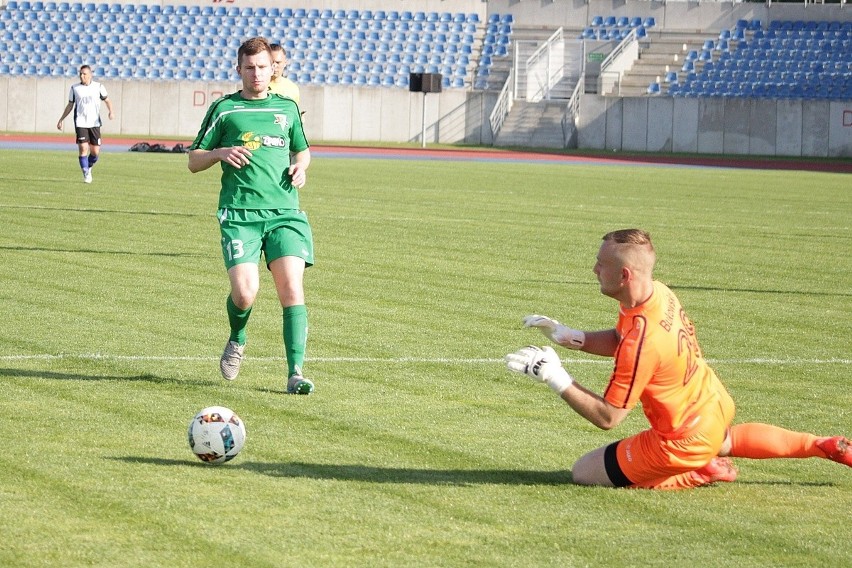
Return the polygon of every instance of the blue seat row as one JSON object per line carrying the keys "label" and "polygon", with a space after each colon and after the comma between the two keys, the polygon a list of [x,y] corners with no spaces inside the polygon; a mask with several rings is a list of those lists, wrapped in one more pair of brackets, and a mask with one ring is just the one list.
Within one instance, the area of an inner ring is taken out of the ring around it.
{"label": "blue seat row", "polygon": [[609,28],[613,27],[624,28],[635,28],[639,27],[650,28],[657,26],[655,18],[651,16],[643,18],[638,16],[631,17],[625,16],[594,16],[590,23],[590,27],[604,27]]}
{"label": "blue seat row", "polygon": [[834,50],[841,49],[848,52],[852,46],[852,37],[847,37],[842,36],[833,38],[791,38],[753,38],[750,40],[743,40],[738,43],[738,49],[749,48],[771,49],[775,48],[796,49],[804,49],[802,48],[815,49]]}
{"label": "blue seat row", "polygon": [[[7,5],[8,10],[13,11],[91,13],[139,13],[191,15],[228,16],[288,18],[309,18],[329,20],[384,20],[406,22],[466,22],[479,23],[478,13],[427,12],[419,11],[352,10],[310,9],[273,8],[259,7],[217,6],[140,4],[121,4],[66,2],[21,1],[10,0]],[[511,15],[504,17],[508,21]]]}
{"label": "blue seat row", "polygon": [[769,30],[776,31],[780,30],[785,31],[829,31],[842,30],[852,32],[852,21],[808,21],[796,20],[792,21],[776,20],[769,23]]}
{"label": "blue seat row", "polygon": [[689,97],[723,97],[746,98],[801,99],[847,99],[852,97],[852,86],[805,85],[801,84],[749,82],[699,81],[695,81],[681,85],[671,85],[668,90],[668,94],[672,96]]}
{"label": "blue seat row", "polygon": [[641,39],[647,37],[647,29],[643,26],[639,26],[635,28],[625,27],[613,27],[609,28],[603,27],[598,28],[592,27],[588,27],[584,28],[579,36],[579,39],[605,41],[620,41],[624,39],[635,29],[636,37]]}
{"label": "blue seat row", "polygon": [[[705,64],[702,71],[723,70],[754,71],[802,71],[825,72],[852,73],[852,62],[842,61],[800,60],[794,61],[772,58],[766,59],[724,59]],[[681,71],[692,71],[696,70],[692,62],[686,61]]]}
{"label": "blue seat row", "polygon": [[68,12],[42,12],[37,14],[1,10],[0,21],[15,21],[23,29],[44,29],[47,25],[68,24],[80,29],[104,24],[117,25],[183,25],[198,29],[200,33],[206,33],[204,28],[235,27],[246,27],[300,30],[307,34],[318,31],[354,32],[385,31],[405,31],[443,33],[476,33],[479,24],[471,22],[404,22],[385,20],[317,20],[306,18],[293,18],[214,16],[204,16],[128,13],[92,13],[81,17],[78,13]]}

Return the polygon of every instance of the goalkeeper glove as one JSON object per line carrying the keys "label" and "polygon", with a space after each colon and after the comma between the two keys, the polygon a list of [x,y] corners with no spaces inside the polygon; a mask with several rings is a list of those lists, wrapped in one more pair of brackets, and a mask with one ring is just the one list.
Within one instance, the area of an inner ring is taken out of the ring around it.
{"label": "goalkeeper glove", "polygon": [[541,348],[533,346],[528,346],[505,356],[505,360],[509,370],[527,375],[539,382],[544,382],[559,395],[573,384],[573,379],[567,371],[561,366],[561,362],[553,348],[548,346]]}
{"label": "goalkeeper glove", "polygon": [[585,333],[581,331],[570,328],[549,317],[538,315],[529,315],[524,318],[523,322],[525,327],[536,327],[547,337],[552,341],[567,348],[578,350],[582,348],[585,342]]}

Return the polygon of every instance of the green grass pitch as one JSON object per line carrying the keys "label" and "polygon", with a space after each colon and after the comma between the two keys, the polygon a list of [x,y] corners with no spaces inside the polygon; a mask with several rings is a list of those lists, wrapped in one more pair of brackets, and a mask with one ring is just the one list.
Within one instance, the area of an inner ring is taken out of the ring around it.
{"label": "green grass pitch", "polygon": [[[739,460],[739,481],[677,494],[571,486],[569,467],[582,453],[646,427],[640,408],[613,432],[599,431],[572,412],[546,388],[505,370],[503,354],[545,338],[519,325],[524,314],[541,312],[584,330],[613,326],[616,303],[600,295],[591,269],[603,233],[635,225],[651,231],[659,254],[657,277],[674,288],[695,322],[704,352],[738,402],[737,421],[765,421],[822,435],[852,433],[852,317],[852,196],[849,175],[810,172],[649,166],[449,162],[315,157],[301,200],[315,231],[317,263],[306,275],[310,330],[306,373],[317,385],[311,397],[285,396],[280,308],[266,272],[248,331],[247,358],[238,381],[227,383],[218,375],[218,357],[228,334],[224,307],[227,290],[215,217],[219,169],[190,175],[184,155],[104,154],[91,185],[83,185],[73,152],[4,150],[0,155],[0,331],[0,565],[5,566],[475,566],[850,566],[849,529],[852,524],[852,470],[824,460]],[[187,449],[186,428],[194,413],[208,405],[228,405],[246,421],[249,441],[237,459],[218,468],[200,463]],[[606,360],[561,350],[567,368],[584,385],[601,392],[612,364]]]}

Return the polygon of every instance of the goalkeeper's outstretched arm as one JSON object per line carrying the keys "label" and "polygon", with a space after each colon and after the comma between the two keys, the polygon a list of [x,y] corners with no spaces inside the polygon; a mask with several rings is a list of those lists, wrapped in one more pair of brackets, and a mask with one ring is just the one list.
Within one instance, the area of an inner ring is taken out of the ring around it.
{"label": "goalkeeper's outstretched arm", "polygon": [[572,409],[598,428],[605,430],[612,429],[621,423],[630,411],[626,409],[617,408],[595,393],[586,388],[575,381],[572,387],[563,391],[560,396]]}
{"label": "goalkeeper's outstretched arm", "polygon": [[517,373],[524,374],[536,381],[546,384],[552,389],[575,411],[597,427],[607,430],[619,425],[627,415],[630,410],[615,407],[600,396],[575,382],[573,378],[563,367],[553,348],[546,346],[542,348],[534,346],[528,346],[506,356],[505,360],[509,370]]}
{"label": "goalkeeper's outstretched arm", "polygon": [[585,339],[583,347],[580,349],[584,352],[596,355],[608,357],[614,357],[620,338],[614,328],[613,329],[590,332],[585,332]]}
{"label": "goalkeeper's outstretched arm", "polygon": [[585,332],[571,328],[550,317],[535,314],[524,317],[523,321],[524,327],[533,327],[539,329],[544,336],[563,347],[601,356],[613,357],[620,339],[615,329],[590,332]]}

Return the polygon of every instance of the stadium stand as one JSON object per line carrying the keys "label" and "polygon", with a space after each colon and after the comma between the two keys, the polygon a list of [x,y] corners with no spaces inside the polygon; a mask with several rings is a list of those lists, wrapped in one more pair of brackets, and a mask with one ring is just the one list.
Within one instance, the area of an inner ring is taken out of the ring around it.
{"label": "stadium stand", "polygon": [[[308,9],[202,6],[23,1],[11,0],[0,12],[0,74],[76,77],[83,60],[94,67],[96,75],[113,79],[237,81],[233,68],[240,39],[260,35],[285,46],[292,62],[288,77],[300,83],[319,85],[362,85],[391,88],[408,88],[409,73],[442,73],[444,89],[486,87],[479,79],[488,75],[493,57],[507,57],[511,43],[513,16],[495,14],[483,23],[475,13]],[[83,44],[88,51],[85,58],[73,54],[75,46]],[[342,72],[343,64],[354,64],[356,69]],[[327,63],[341,64],[332,72]]]}
{"label": "stadium stand", "polygon": [[[72,52],[78,43],[89,47],[85,62],[94,65],[97,74],[111,78],[162,80],[237,80],[232,68],[240,38],[261,34],[285,45],[291,57],[290,79],[308,84],[361,85],[407,88],[410,72],[442,73],[444,88],[488,88],[495,59],[509,57],[514,21],[511,14],[491,14],[486,22],[480,22],[476,14],[371,10],[335,10],[236,7],[23,1],[12,0],[0,12],[0,73],[73,78],[84,58]],[[717,38],[688,53],[680,72],[668,72],[657,89],[649,87],[649,95],[802,98],[852,98],[852,22],[773,21],[765,28],[760,21],[739,20],[734,28],[722,30]],[[634,29],[638,38],[648,38],[648,31],[656,27],[654,18],[597,15],[579,35],[583,40],[621,41]],[[343,63],[356,64],[343,73]],[[327,63],[341,64],[332,71]]]}
{"label": "stadium stand", "polygon": [[[788,99],[852,99],[852,22],[796,21],[771,21],[767,28],[758,20],[738,20],[733,28],[721,30],[716,39],[704,41],[700,48],[687,50],[680,71],[667,71],[647,86],[646,94],[650,96],[709,97],[742,97]],[[646,19],[595,15],[577,37],[582,40],[620,42],[635,28],[638,37],[652,42],[647,30],[657,26],[653,18]]]}
{"label": "stadium stand", "polygon": [[652,93],[649,85],[649,94],[665,94],[682,97],[741,97],[787,99],[852,99],[852,22],[788,21],[772,21],[766,29],[759,21],[739,20],[733,28],[721,30],[717,40],[707,40],[701,50],[689,50],[681,69],[682,81],[676,73],[667,75],[665,81],[669,85],[668,89]]}

